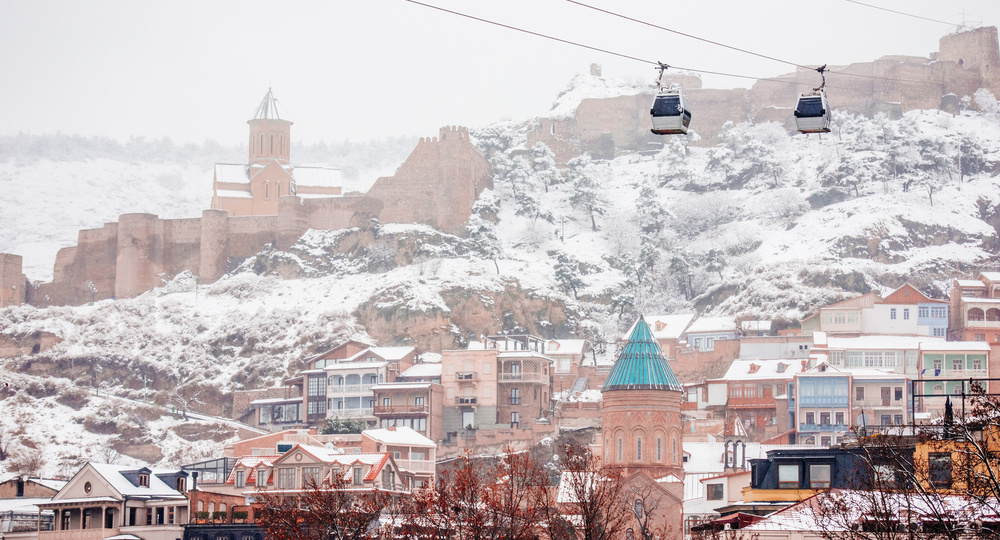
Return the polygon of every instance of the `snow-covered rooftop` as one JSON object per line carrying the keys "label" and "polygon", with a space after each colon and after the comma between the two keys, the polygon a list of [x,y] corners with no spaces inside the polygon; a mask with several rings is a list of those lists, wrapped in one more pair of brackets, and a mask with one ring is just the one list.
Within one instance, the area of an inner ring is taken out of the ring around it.
{"label": "snow-covered rooftop", "polygon": [[340,169],[328,168],[295,166],[292,171],[292,176],[298,187],[314,187],[333,188],[342,186],[341,173]]}
{"label": "snow-covered rooftop", "polygon": [[736,359],[730,366],[723,379],[732,381],[743,380],[776,379],[780,380],[793,378],[795,373],[801,370],[801,361],[792,359],[769,359],[765,360],[757,359],[750,360]]}
{"label": "snow-covered rooftop", "polygon": [[[678,339],[694,318],[696,314],[689,313],[687,314],[643,316],[649,326],[655,339]],[[638,321],[622,336],[623,341],[634,333],[634,328]]]}
{"label": "snow-covered rooftop", "polygon": [[436,447],[436,443],[409,427],[395,427],[395,430],[386,428],[366,430],[361,434],[388,445],[410,446],[427,447]]}
{"label": "snow-covered rooftop", "polygon": [[399,376],[409,378],[439,378],[442,373],[442,363],[427,363],[423,362],[421,363],[415,364],[401,373]]}
{"label": "snow-covered rooftop", "polygon": [[716,332],[732,332],[737,330],[737,326],[735,317],[727,316],[721,316],[717,317],[700,317],[691,324],[684,333],[687,334],[692,334]]}

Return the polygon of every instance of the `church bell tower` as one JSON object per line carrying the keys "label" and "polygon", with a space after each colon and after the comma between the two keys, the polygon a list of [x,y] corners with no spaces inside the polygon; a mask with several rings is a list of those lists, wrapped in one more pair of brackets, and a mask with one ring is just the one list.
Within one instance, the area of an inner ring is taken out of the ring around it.
{"label": "church bell tower", "polygon": [[248,120],[249,128],[249,164],[263,164],[273,159],[283,165],[289,164],[290,156],[290,131],[291,121],[281,118],[278,109],[278,102],[274,97],[270,88],[257,108],[253,118]]}

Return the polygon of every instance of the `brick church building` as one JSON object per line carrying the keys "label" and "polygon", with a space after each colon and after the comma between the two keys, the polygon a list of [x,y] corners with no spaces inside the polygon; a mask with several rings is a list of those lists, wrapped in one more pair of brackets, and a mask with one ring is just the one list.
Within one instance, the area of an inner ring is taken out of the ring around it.
{"label": "brick church building", "polygon": [[625,479],[625,493],[633,503],[632,507],[637,520],[633,525],[635,538],[642,538],[640,521],[645,521],[646,532],[663,539],[680,539],[682,535],[683,461],[680,408],[682,389],[645,320],[640,318],[602,387],[603,398],[602,421],[602,452],[605,465],[620,469]]}
{"label": "brick church building", "polygon": [[298,167],[290,165],[290,130],[292,121],[280,117],[278,102],[269,88],[249,123],[249,159],[247,164],[216,163],[215,168],[211,208],[225,210],[231,216],[278,215],[278,199],[283,196],[297,196],[301,198],[338,197],[342,192],[340,169],[317,167]]}

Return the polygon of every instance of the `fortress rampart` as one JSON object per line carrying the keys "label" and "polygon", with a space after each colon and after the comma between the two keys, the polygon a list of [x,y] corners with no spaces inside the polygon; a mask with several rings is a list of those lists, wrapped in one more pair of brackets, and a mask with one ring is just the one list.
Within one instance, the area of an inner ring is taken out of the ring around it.
{"label": "fortress rampart", "polygon": [[423,138],[394,176],[379,178],[368,194],[361,196],[306,198],[287,196],[279,198],[277,215],[232,217],[225,210],[204,210],[200,218],[162,219],[150,213],[120,215],[118,222],[79,232],[76,246],[61,249],[56,256],[52,281],[32,288],[23,273],[20,255],[0,254],[0,307],[27,302],[36,305],[75,305],[103,299],[136,297],[186,270],[198,276],[200,283],[213,283],[242,260],[259,253],[266,244],[287,250],[309,229],[332,230],[364,225],[375,218],[384,223],[421,223],[456,234],[467,221],[479,193],[490,184],[489,163],[470,142],[467,127],[442,127],[438,138]]}

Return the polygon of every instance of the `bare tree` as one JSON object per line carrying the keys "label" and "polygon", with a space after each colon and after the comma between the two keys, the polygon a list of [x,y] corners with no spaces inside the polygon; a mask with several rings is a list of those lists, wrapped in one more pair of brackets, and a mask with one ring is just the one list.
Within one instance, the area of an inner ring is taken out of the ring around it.
{"label": "bare tree", "polygon": [[625,487],[619,470],[606,468],[586,447],[572,445],[564,447],[566,469],[562,476],[560,488],[560,503],[564,505],[566,513],[575,517],[578,524],[575,531],[578,540],[610,540],[620,538],[624,532],[631,518],[629,507],[625,495]]}

